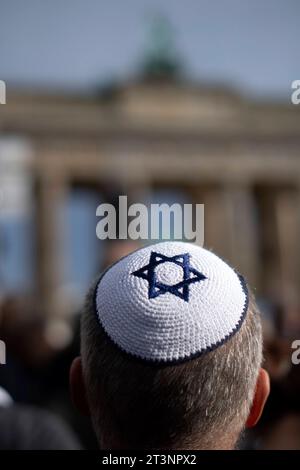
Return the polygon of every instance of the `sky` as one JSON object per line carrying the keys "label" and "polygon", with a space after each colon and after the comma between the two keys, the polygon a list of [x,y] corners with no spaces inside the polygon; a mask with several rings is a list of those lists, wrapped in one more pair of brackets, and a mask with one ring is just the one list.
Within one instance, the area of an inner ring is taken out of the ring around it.
{"label": "sky", "polygon": [[148,32],[153,16],[159,14],[166,16],[174,28],[176,48],[184,64],[184,70],[187,80],[210,83],[222,83],[238,90],[245,94],[274,99],[289,99],[291,94],[291,81],[300,78],[299,36],[300,0],[128,0],[124,1],[118,0],[0,0],[0,79],[5,80],[8,87],[19,86],[34,87],[84,92],[113,80],[127,80],[136,75],[141,60],[149,42]]}

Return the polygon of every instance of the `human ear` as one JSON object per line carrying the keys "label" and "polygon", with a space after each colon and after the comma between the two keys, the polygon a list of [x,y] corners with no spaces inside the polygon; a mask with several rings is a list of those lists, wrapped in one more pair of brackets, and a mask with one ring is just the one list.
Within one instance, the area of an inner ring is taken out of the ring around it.
{"label": "human ear", "polygon": [[270,392],[270,381],[268,372],[265,369],[261,368],[259,372],[256,385],[255,392],[251,408],[246,423],[246,427],[250,428],[256,425],[259,420],[261,416],[266,402]]}
{"label": "human ear", "polygon": [[81,414],[86,415],[90,414],[85,385],[83,375],[82,366],[82,362],[80,357],[76,357],[73,361],[70,370],[70,374],[69,378],[70,382],[70,388],[72,401],[75,406]]}

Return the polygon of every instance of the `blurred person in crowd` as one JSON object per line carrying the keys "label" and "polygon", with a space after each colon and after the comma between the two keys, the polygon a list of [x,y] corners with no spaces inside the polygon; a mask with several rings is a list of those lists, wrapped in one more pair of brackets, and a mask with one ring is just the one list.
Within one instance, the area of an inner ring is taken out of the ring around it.
{"label": "blurred person in crowd", "polygon": [[[71,325],[74,329],[73,341],[65,348],[57,348],[57,342],[51,341],[52,336],[48,334],[52,319],[47,316],[43,309],[43,302],[30,295],[3,297],[1,312],[1,339],[5,340],[7,356],[6,365],[0,368],[0,384],[13,398],[18,405],[37,406],[39,410],[47,410],[51,414],[59,415],[61,419],[69,423],[85,446],[94,448],[94,436],[87,421],[73,412],[68,392],[68,370],[73,359],[78,354],[79,346],[79,339],[77,343],[76,325]],[[27,410],[23,412],[27,417]]]}
{"label": "blurred person in crowd", "polygon": [[[12,398],[6,390],[0,387],[0,450],[75,450],[81,448],[78,440],[71,429],[59,418],[52,413],[36,407],[15,404]],[[6,367],[2,367],[2,372]]]}
{"label": "blurred person in crowd", "polygon": [[13,404],[10,397],[0,389],[0,421],[1,425],[0,432],[0,450],[77,450],[81,448],[80,444],[74,434],[64,422],[56,416],[49,412],[38,408]]}
{"label": "blurred person in crowd", "polygon": [[[42,309],[42,303],[28,295],[26,296],[12,297],[8,297],[3,300],[2,307],[1,338],[6,343],[7,359],[7,365],[0,370],[0,382],[11,394],[16,401],[25,403],[34,402],[47,394],[47,389],[48,383],[42,383],[48,367],[54,359],[57,353],[51,346],[47,340],[45,333],[47,324],[47,318]],[[53,390],[54,384],[49,390]]]}
{"label": "blurred person in crowd", "polygon": [[[300,405],[299,401],[300,391],[300,381],[299,366],[292,364],[291,358],[292,354],[291,345],[298,330],[300,333],[300,321],[297,328],[291,329],[288,324],[289,312],[281,305],[275,305],[264,302],[261,308],[264,342],[264,365],[270,376],[272,392],[266,405],[264,414],[258,426],[251,432],[250,436],[249,445],[255,448],[264,449],[300,449]],[[300,315],[298,311],[298,319]]]}
{"label": "blurred person in crowd", "polygon": [[74,360],[70,374],[71,391],[75,405],[83,412],[91,415],[100,446],[107,449],[120,448],[163,449],[234,449],[245,427],[253,427],[259,419],[269,393],[269,381],[267,372],[261,368],[262,356],[262,336],[260,315],[251,292],[242,277],[211,252],[188,243],[166,242],[138,250],[119,261],[105,271],[88,293],[82,317],[81,341],[82,339],[81,357]]}

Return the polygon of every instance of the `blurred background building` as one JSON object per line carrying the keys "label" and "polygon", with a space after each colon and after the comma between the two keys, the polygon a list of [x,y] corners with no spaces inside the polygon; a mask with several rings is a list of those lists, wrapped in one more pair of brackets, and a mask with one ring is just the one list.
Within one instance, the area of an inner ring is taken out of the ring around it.
{"label": "blurred background building", "polygon": [[[297,76],[288,76],[286,93],[280,95],[264,93],[262,89],[272,77],[259,67],[251,66],[257,92],[246,93],[232,80],[187,74],[177,35],[164,15],[156,15],[145,48],[141,45],[139,59],[129,74],[106,80],[88,89],[57,86],[51,78],[41,86],[28,82],[26,63],[23,80],[15,73],[13,82],[7,81],[7,105],[0,105],[0,294],[4,299],[30,295],[45,317],[55,317],[57,321],[47,324],[48,349],[43,346],[38,333],[31,342],[40,355],[40,362],[26,349],[31,367],[53,360],[51,348],[63,350],[76,334],[64,321],[78,311],[85,291],[94,276],[112,259],[133,246],[120,248],[117,241],[110,243],[96,239],[96,207],[103,202],[115,203],[118,195],[127,194],[130,202],[188,202],[205,204],[205,245],[230,262],[248,278],[263,306],[271,354],[267,358],[275,381],[287,377],[290,370],[290,340],[300,333],[300,253],[298,247],[300,231],[300,108],[291,104],[289,96],[291,83]],[[263,8],[254,12],[249,2],[245,2],[257,19],[257,32],[263,30],[269,40],[279,33],[277,21],[281,20],[284,34],[292,38],[293,13],[297,7],[293,1],[286,2],[271,2],[278,13],[268,25]],[[240,24],[233,39],[235,44],[246,25],[247,11],[239,10],[235,1],[230,1],[231,8],[224,22],[232,15],[232,24]],[[19,316],[15,305],[3,330],[9,338]],[[90,40],[88,49],[78,49],[78,71],[85,52],[96,46]],[[206,37],[222,40],[222,30],[213,29]],[[202,2],[203,11],[213,16],[218,9]],[[24,401],[39,402],[30,391],[19,398]],[[283,65],[294,60],[282,51],[278,59]],[[39,22],[40,8],[32,1],[31,9]],[[123,38],[111,22],[115,40],[121,43]],[[243,70],[246,50],[236,67]],[[271,59],[274,54],[272,42],[266,42]],[[7,19],[19,21],[7,7]],[[259,55],[260,43],[253,42],[252,49]],[[113,43],[99,46],[115,52]],[[31,35],[37,40],[44,34],[40,31]],[[61,409],[49,399],[46,406]],[[75,14],[79,14],[80,2],[76,2]],[[80,33],[88,34],[87,22]],[[50,60],[55,51],[49,44]],[[222,24],[222,18],[216,16],[216,24]],[[72,46],[64,52],[72,56]],[[209,57],[208,63],[222,59]],[[199,45],[204,66],[203,46]],[[193,13],[185,12],[187,21]],[[36,74],[43,78],[43,71],[39,70]],[[197,47],[191,53],[197,55]]]}
{"label": "blurred background building", "polygon": [[[183,79],[171,45],[166,49],[154,36],[153,54],[147,55],[135,79],[127,83],[107,85],[94,96],[68,96],[10,90],[8,105],[1,108],[0,127],[1,131],[0,154],[3,216],[22,220],[28,227],[4,227],[1,244],[2,278],[8,289],[34,287],[51,306],[54,296],[65,286],[81,293],[100,268],[105,243],[95,240],[96,203],[115,200],[119,194],[127,194],[131,202],[145,202],[155,195],[162,202],[170,198],[205,204],[205,245],[213,249],[244,273],[260,295],[295,306],[299,303],[300,278],[298,245],[300,222],[299,218],[300,186],[300,115],[297,108],[291,104],[266,103],[243,98],[235,90],[192,83]],[[25,237],[24,246],[18,246],[18,240]]]}

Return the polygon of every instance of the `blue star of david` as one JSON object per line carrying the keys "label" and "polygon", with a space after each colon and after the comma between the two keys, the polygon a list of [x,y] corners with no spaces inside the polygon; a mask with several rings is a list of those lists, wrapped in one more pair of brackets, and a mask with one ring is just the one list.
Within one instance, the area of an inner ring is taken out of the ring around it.
{"label": "blue star of david", "polygon": [[[131,274],[137,277],[147,280],[149,284],[148,293],[149,299],[157,297],[168,292],[182,299],[187,302],[189,301],[189,286],[194,283],[207,279],[205,275],[190,266],[190,254],[188,253],[169,257],[153,251],[151,253],[149,264],[139,269]],[[165,263],[166,262],[171,262],[181,267],[183,271],[183,280],[173,285],[168,285],[158,281],[156,276],[155,269],[158,265]]]}

